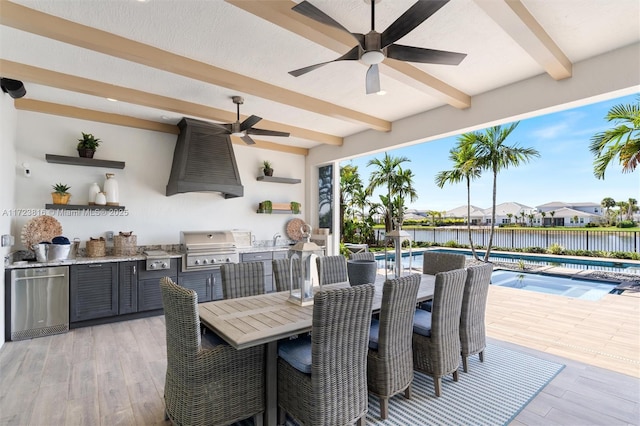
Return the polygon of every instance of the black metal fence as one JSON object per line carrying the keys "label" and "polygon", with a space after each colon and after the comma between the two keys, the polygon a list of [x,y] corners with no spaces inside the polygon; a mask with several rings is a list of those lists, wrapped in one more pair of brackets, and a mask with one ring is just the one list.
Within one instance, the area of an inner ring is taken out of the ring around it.
{"label": "black metal fence", "polygon": [[[537,247],[546,248],[556,244],[570,250],[587,250],[639,252],[640,246],[640,232],[634,231],[565,230],[526,229],[520,228],[495,228],[492,246],[496,247],[515,248]],[[429,229],[411,228],[404,229],[411,237],[413,242],[431,242],[443,245],[452,241],[458,244],[469,244],[468,230],[463,227],[442,227]],[[490,228],[472,228],[472,238],[475,245],[487,246],[490,234]],[[384,239],[384,230],[378,230],[377,237],[381,243]]]}

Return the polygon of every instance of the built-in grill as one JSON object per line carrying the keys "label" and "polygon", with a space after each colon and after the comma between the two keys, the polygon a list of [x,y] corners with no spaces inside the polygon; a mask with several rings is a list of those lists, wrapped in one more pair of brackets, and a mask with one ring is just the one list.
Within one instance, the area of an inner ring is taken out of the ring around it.
{"label": "built-in grill", "polygon": [[239,263],[239,257],[233,233],[230,231],[182,231],[180,241],[184,252],[182,264],[182,271],[207,270],[219,268],[224,263]]}

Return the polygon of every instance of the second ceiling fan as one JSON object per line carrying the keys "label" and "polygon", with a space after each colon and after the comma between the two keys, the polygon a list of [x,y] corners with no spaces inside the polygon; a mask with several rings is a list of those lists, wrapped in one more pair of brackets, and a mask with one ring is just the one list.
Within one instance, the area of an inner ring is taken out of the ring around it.
{"label": "second ceiling fan", "polygon": [[371,30],[368,34],[352,33],[332,18],[305,0],[293,7],[292,10],[318,22],[334,27],[348,33],[359,43],[339,58],[309,66],[289,72],[293,76],[298,77],[332,62],[347,60],[360,60],[369,66],[366,76],[366,93],[368,94],[380,92],[380,82],[378,64],[387,58],[410,62],[450,65],[457,65],[465,58],[466,54],[395,44],[395,42],[409,33],[446,4],[450,0],[419,0],[387,28],[383,33],[375,32],[375,3],[381,0],[368,0],[371,4]]}
{"label": "second ceiling fan", "polygon": [[240,105],[243,104],[244,100],[241,96],[232,96],[233,101],[237,107],[237,120],[233,123],[220,124],[214,123],[210,123],[213,125],[223,129],[228,134],[239,137],[247,144],[255,144],[255,142],[249,135],[273,136],[286,137],[290,136],[290,133],[286,132],[274,131],[255,128],[253,126],[263,119],[255,115],[250,116],[240,123]]}

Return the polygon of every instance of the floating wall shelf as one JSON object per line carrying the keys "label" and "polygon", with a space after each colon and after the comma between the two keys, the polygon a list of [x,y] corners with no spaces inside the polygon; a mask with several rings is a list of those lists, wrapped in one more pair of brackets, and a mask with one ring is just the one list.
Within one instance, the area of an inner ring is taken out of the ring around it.
{"label": "floating wall shelf", "polygon": [[126,162],[90,158],[78,157],[73,157],[56,155],[50,154],[45,154],[46,162],[52,163],[83,166],[100,167],[119,169],[124,169]]}
{"label": "floating wall shelf", "polygon": [[57,210],[107,210],[122,211],[126,209],[125,206],[98,205],[83,205],[61,204],[46,204],[45,207],[46,209]]}
{"label": "floating wall shelf", "polygon": [[263,176],[259,176],[256,180],[260,181],[277,183],[294,184],[301,183],[301,179],[286,178],[282,177]]}

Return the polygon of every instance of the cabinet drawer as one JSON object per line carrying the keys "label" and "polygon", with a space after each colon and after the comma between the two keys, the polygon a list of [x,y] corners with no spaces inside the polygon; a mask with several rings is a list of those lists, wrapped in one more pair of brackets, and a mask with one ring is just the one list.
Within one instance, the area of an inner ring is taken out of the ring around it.
{"label": "cabinet drawer", "polygon": [[288,250],[286,251],[274,251],[273,254],[273,259],[275,260],[280,259],[284,259],[288,257]]}
{"label": "cabinet drawer", "polygon": [[272,258],[272,252],[256,252],[254,253],[242,253],[241,256],[241,261],[243,262],[262,261],[270,261]]}

